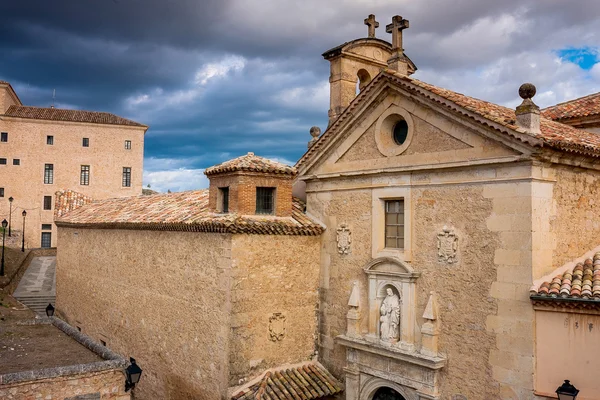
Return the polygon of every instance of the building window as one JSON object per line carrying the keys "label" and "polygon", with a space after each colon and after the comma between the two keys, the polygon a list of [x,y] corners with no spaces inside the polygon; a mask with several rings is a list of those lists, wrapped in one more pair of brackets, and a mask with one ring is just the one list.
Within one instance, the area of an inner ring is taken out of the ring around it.
{"label": "building window", "polygon": [[53,184],[53,164],[45,164],[44,175],[44,184]]}
{"label": "building window", "polygon": [[44,248],[50,248],[51,246],[51,232],[42,232],[41,235],[41,247]]}
{"label": "building window", "polygon": [[123,167],[122,184],[123,187],[131,187],[131,167]]}
{"label": "building window", "polygon": [[0,197],[4,197],[4,188],[0,188]]}
{"label": "building window", "polygon": [[6,165],[7,163],[7,159],[5,158],[0,158],[0,165]]}
{"label": "building window", "polygon": [[89,147],[89,138],[83,138],[83,141],[82,146],[85,147]]}
{"label": "building window", "polygon": [[130,150],[131,148],[131,140],[125,140],[125,148],[126,150]]}
{"label": "building window", "polygon": [[50,135],[48,135],[47,138],[47,145],[53,145],[54,143],[54,136]]}
{"label": "building window", "polygon": [[51,230],[52,228],[52,224],[42,224],[41,229],[44,230]]}
{"label": "building window", "polygon": [[223,188],[219,188],[218,197],[219,206],[218,211],[225,213],[228,213],[229,209],[229,187],[225,187]]}
{"label": "building window", "polygon": [[51,210],[52,208],[52,196],[44,196],[43,203],[43,209],[46,210]]}
{"label": "building window", "polygon": [[265,187],[256,187],[256,214],[273,214],[274,208],[274,200],[275,188]]}
{"label": "building window", "polygon": [[17,165],[16,166],[20,165],[20,159],[13,159],[13,165]]}
{"label": "building window", "polygon": [[89,185],[90,171],[90,166],[88,165],[81,165],[80,180],[80,185]]}
{"label": "building window", "polygon": [[0,135],[0,142],[7,142],[8,140],[8,133],[6,132],[1,132]]}
{"label": "building window", "polygon": [[404,249],[404,200],[387,200],[385,203],[385,248],[393,248]]}

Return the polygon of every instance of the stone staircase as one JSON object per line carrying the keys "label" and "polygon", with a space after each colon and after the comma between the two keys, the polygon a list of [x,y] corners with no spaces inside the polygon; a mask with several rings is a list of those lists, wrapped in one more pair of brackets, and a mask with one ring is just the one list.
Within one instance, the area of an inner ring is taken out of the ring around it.
{"label": "stone staircase", "polygon": [[29,295],[14,296],[17,300],[41,316],[46,316],[46,308],[50,302],[55,307],[56,296],[38,296],[29,294]]}

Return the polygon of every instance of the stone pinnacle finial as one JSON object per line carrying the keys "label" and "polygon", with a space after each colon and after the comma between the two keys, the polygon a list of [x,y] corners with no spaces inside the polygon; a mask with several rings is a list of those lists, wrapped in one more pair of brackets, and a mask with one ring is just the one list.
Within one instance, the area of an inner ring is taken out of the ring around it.
{"label": "stone pinnacle finial", "polygon": [[398,49],[401,51],[403,50],[402,35],[402,31],[409,28],[409,21],[405,19],[398,15],[397,15],[392,18],[392,23],[387,25],[386,26],[386,33],[392,33],[392,49],[394,50]]}
{"label": "stone pinnacle finial", "polygon": [[317,126],[314,126],[310,128],[310,134],[312,137],[308,144],[308,148],[312,147],[312,146],[318,139],[321,133],[321,129]]}
{"label": "stone pinnacle finial", "polygon": [[534,97],[536,93],[536,88],[533,84],[529,83],[525,83],[520,86],[519,90],[519,94],[522,99],[530,99]]}
{"label": "stone pinnacle finial", "polygon": [[379,26],[379,22],[376,21],[375,16],[374,14],[371,14],[364,20],[364,24],[368,26],[368,37],[371,38],[375,38],[375,31]]}
{"label": "stone pinnacle finial", "polygon": [[525,83],[519,87],[519,94],[523,101],[518,107],[517,105],[515,112],[517,125],[528,133],[533,134],[540,134],[540,109],[532,100],[536,93],[536,87],[530,83]]}

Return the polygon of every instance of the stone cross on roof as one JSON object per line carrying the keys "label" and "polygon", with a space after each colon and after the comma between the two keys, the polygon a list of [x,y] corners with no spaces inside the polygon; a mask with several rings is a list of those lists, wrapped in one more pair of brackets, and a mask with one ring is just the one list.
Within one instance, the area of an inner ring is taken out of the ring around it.
{"label": "stone cross on roof", "polygon": [[409,21],[397,15],[392,18],[392,23],[386,26],[386,33],[392,33],[392,47],[394,50],[398,49],[403,51],[402,44],[402,30],[409,28]]}
{"label": "stone cross on roof", "polygon": [[368,37],[371,38],[375,38],[375,31],[379,26],[379,22],[376,21],[375,16],[374,14],[371,14],[364,20],[364,24],[368,26]]}

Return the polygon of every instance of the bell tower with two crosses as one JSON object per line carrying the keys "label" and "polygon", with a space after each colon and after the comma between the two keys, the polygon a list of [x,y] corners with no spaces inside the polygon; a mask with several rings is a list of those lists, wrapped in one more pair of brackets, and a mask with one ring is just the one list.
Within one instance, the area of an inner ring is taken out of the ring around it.
{"label": "bell tower with two crosses", "polygon": [[330,97],[329,124],[336,120],[363,88],[367,86],[370,81],[384,69],[392,69],[404,75],[410,75],[417,69],[412,62],[404,53],[402,45],[402,31],[409,27],[409,21],[399,16],[392,17],[392,23],[386,26],[386,32],[392,34],[392,43],[376,37],[376,30],[380,24],[371,13],[363,22],[368,28],[366,38],[357,39],[333,48],[323,53],[323,57],[330,62]]}

